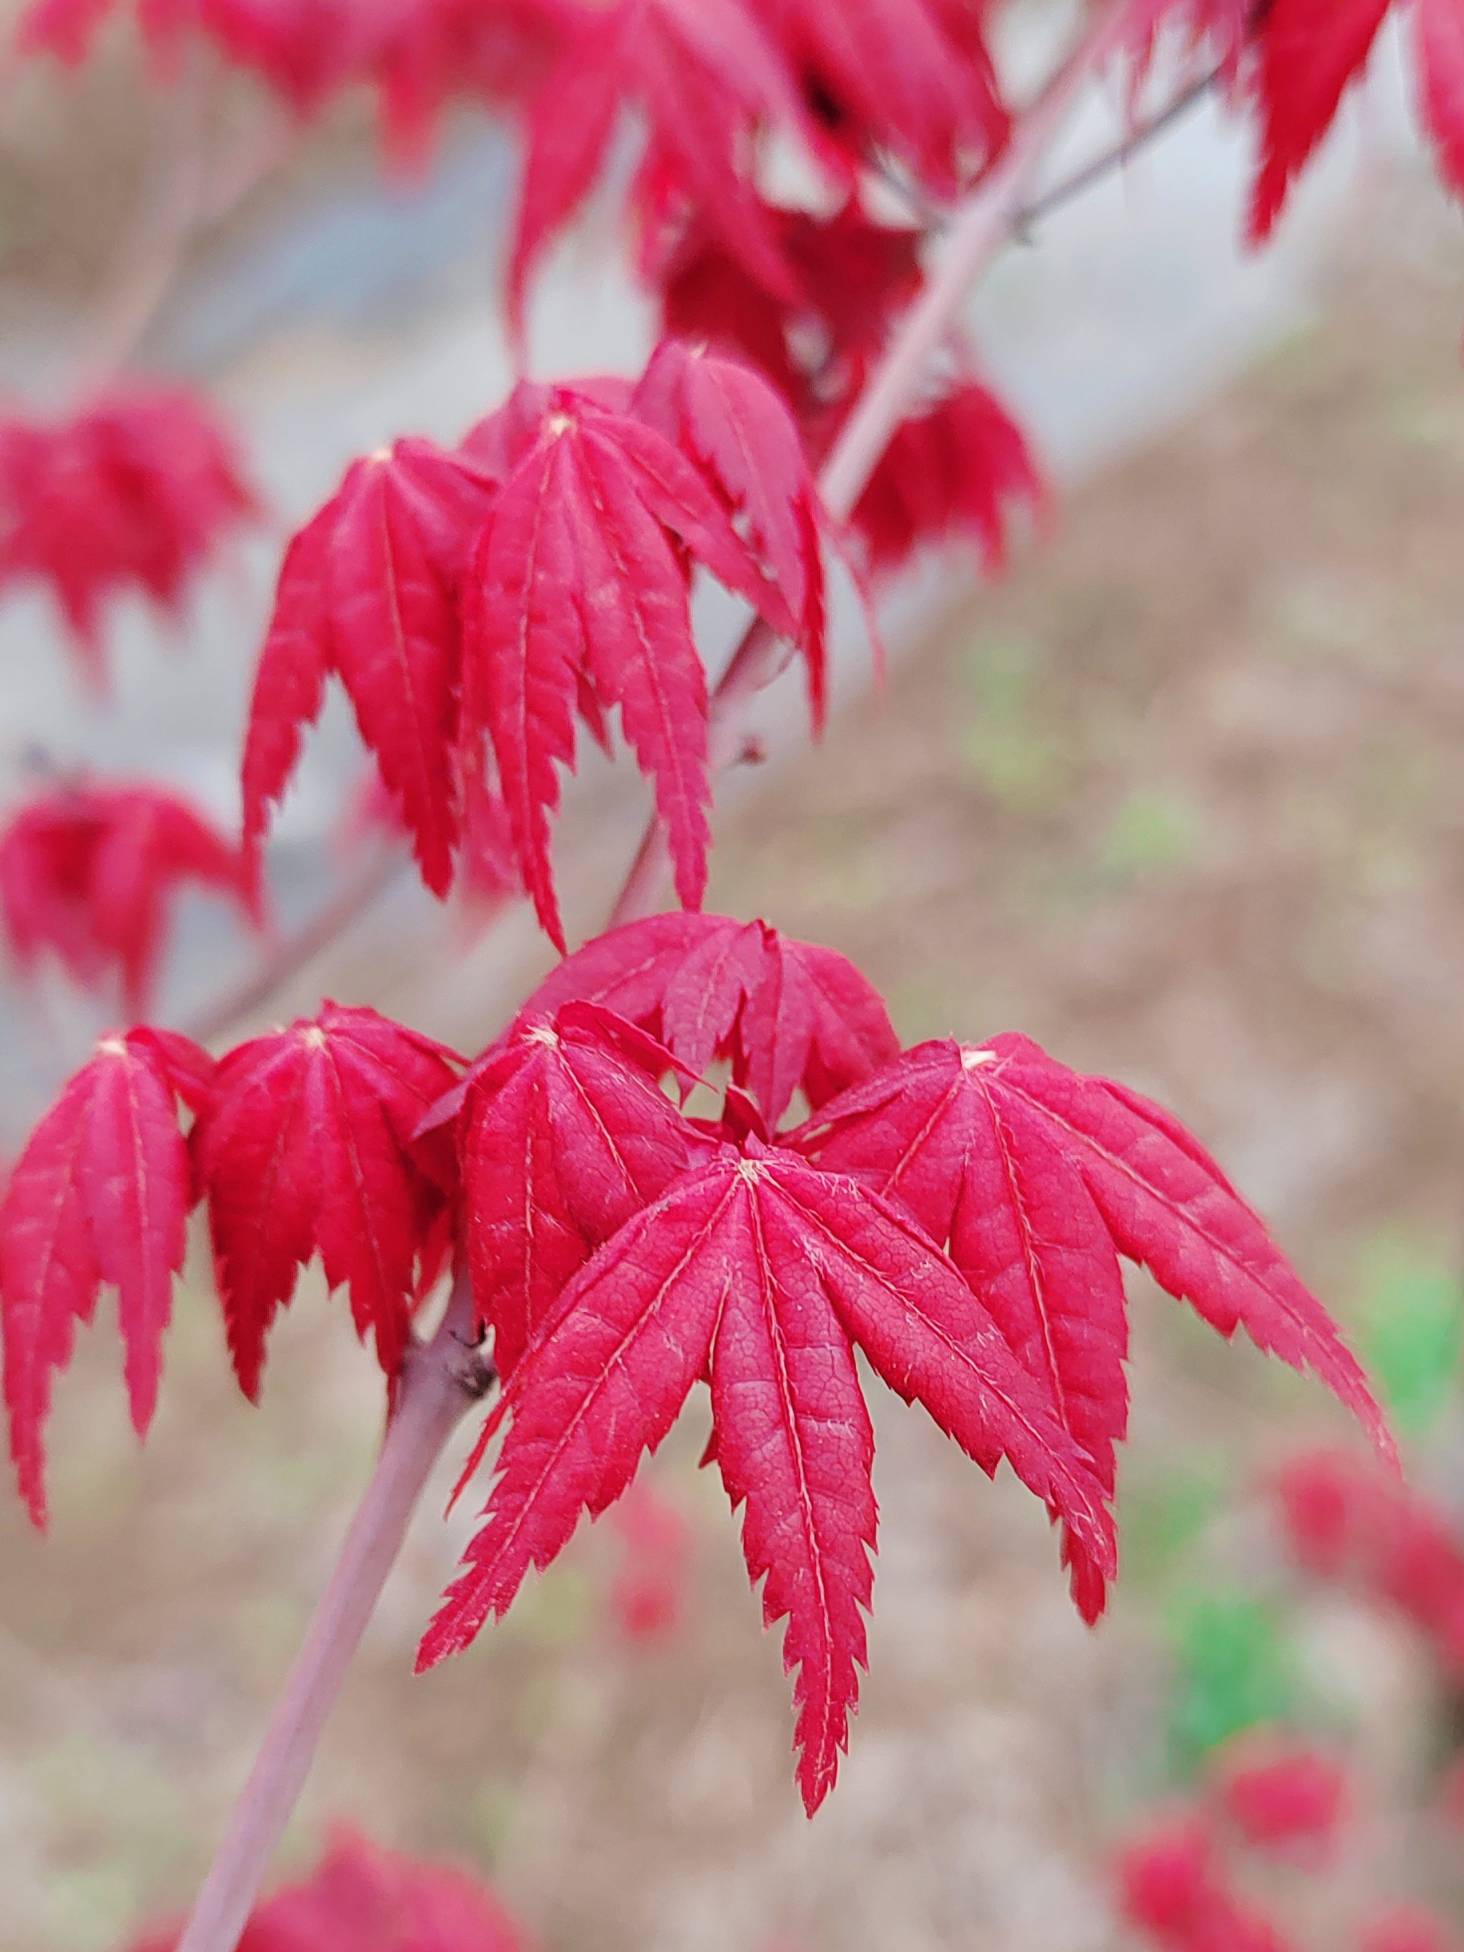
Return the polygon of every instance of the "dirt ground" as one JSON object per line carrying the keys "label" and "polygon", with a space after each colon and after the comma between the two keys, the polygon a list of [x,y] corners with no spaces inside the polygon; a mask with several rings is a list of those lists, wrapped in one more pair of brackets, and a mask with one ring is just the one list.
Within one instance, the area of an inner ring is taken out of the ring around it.
{"label": "dirt ground", "polygon": [[[1361,1307],[1381,1240],[1451,1273],[1461,1265],[1464,1140],[1464,808],[1459,756],[1464,733],[1464,404],[1457,263],[1421,250],[1380,278],[1349,273],[1320,322],[1165,440],[1078,494],[999,590],[960,590],[927,648],[732,824],[717,856],[714,900],[847,950],[886,991],[905,1035],[1026,1029],[1075,1065],[1113,1072],[1169,1101],[1205,1136],[1344,1317]],[[703,1431],[693,1414],[655,1467],[657,1485],[694,1520],[694,1581],[682,1630],[653,1649],[622,1644],[604,1609],[615,1540],[595,1533],[464,1659],[414,1682],[409,1652],[463,1532],[423,1513],[333,1727],[288,1848],[298,1862],[337,1815],[396,1845],[484,1862],[546,1952],[1116,1952],[1103,1852],[1134,1811],[1169,1781],[1175,1614],[1207,1595],[1285,1590],[1248,1487],[1303,1432],[1341,1434],[1340,1418],[1246,1349],[1221,1349],[1137,1278],[1136,1415],[1121,1501],[1132,1565],[1107,1623],[1088,1635],[1070,1612],[1046,1525],[1008,1481],[993,1486],[891,1401],[878,1417],[882,1530],[868,1686],[839,1790],[809,1826],[791,1789],[787,1687],[747,1586],[719,1486],[694,1468]],[[340,1322],[303,1294],[275,1347],[265,1409],[251,1413],[229,1391],[207,1293],[182,1309],[157,1433],[141,1458],[126,1437],[110,1337],[96,1337],[60,1395],[53,1537],[43,1544],[0,1502],[0,1940],[26,1952],[97,1952],[187,1895],[244,1770],[250,1734],[295,1642],[376,1437],[377,1386]],[[1435,1704],[1417,1652],[1390,1626],[1332,1603],[1295,1608],[1306,1686],[1377,1785],[1412,1794]],[[1343,1944],[1368,1891],[1450,1890],[1423,1829],[1377,1824],[1344,1877],[1305,1899],[1317,1948]],[[1176,1503],[1223,1493],[1219,1517],[1180,1549],[1167,1544]],[[1445,1435],[1422,1467],[1444,1484],[1459,1443]]]}

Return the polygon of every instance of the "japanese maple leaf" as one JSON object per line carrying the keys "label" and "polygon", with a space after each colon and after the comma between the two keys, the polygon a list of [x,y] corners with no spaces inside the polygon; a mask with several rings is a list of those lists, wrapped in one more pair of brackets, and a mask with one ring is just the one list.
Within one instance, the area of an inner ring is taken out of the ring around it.
{"label": "japanese maple leaf", "polygon": [[[337,1829],[320,1863],[307,1875],[259,1904],[246,1925],[236,1952],[527,1952],[527,1941],[487,1885],[456,1870],[386,1851],[348,1828]],[[137,1943],[132,1952],[175,1952],[178,1931],[168,1931]]]}
{"label": "japanese maple leaf", "polygon": [[1260,242],[1271,232],[1294,182],[1330,128],[1344,93],[1361,75],[1374,42],[1391,5],[1391,0],[1271,0],[1255,29],[1258,52],[1256,85],[1260,120],[1260,165],[1252,196],[1249,226],[1251,241]]}
{"label": "japanese maple leaf", "polygon": [[646,420],[615,403],[613,388],[519,388],[499,416],[474,431],[469,445],[488,469],[501,457],[505,473],[475,549],[464,595],[462,720],[463,770],[477,770],[487,735],[528,891],[544,928],[561,949],[565,946],[551,866],[548,825],[560,799],[557,766],[574,767],[576,714],[618,708],[623,735],[652,781],[674,861],[678,896],[689,908],[699,905],[706,879],[708,782],[707,687],[691,630],[687,559],[703,566],[815,659],[789,593],[769,578],[698,466]]}
{"label": "japanese maple leaf", "polygon": [[372,37],[370,68],[380,90],[385,144],[388,154],[413,167],[421,163],[429,150],[436,121],[446,101],[466,94],[495,102],[531,100],[541,85],[578,13],[578,0],[393,0]]}
{"label": "japanese maple leaf", "polygon": [[1113,1538],[1100,1484],[955,1268],[896,1208],[850,1179],[819,1171],[750,1137],[742,1150],[725,1144],[674,1180],[659,1200],[632,1218],[568,1285],[543,1333],[513,1373],[500,1406],[510,1419],[482,1529],[425,1640],[418,1661],[425,1667],[468,1644],[488,1617],[506,1611],[530,1566],[544,1568],[560,1553],[584,1512],[598,1516],[629,1487],[642,1455],[662,1442],[695,1382],[709,1375],[716,1461],[734,1507],[743,1506],[743,1548],[752,1581],[764,1580],[764,1620],[788,1619],[784,1658],[795,1680],[800,1789],[811,1814],[832,1787],[863,1662],[876,1513],[870,1477],[875,1444],[853,1353],[856,1347],[906,1402],[917,1402],[989,1473],[1005,1456],[1025,1483],[1063,1512],[1100,1565],[1112,1566]]}
{"label": "japanese maple leaf", "polygon": [[261,915],[239,851],[183,798],[149,785],[108,787],[81,782],[52,788],[25,803],[0,833],[0,916],[9,948],[22,968],[31,967],[50,951],[77,982],[89,986],[108,976],[118,977],[125,1007],[136,1014],[145,1009],[166,941],[171,901],[189,881],[234,900],[256,926]]}
{"label": "japanese maple leaf", "polygon": [[470,549],[491,502],[493,484],[476,461],[421,440],[404,440],[352,465],[337,493],[291,541],[281,569],[274,610],[256,674],[242,766],[245,845],[256,867],[274,803],[282,797],[298,760],[302,731],[320,711],[327,676],[336,675],[351,701],[361,734],[412,838],[425,883],[440,895],[451,883],[453,854],[461,833],[461,806],[454,761],[460,657],[458,597]]}
{"label": "japanese maple leaf", "polygon": [[661,1193],[687,1162],[688,1128],[656,1079],[678,1068],[672,1055],[628,1022],[593,1004],[569,1003],[555,1013],[520,1016],[511,1035],[487,1053],[463,1090],[461,1149],[466,1245],[479,1317],[493,1330],[493,1353],[500,1376],[509,1377],[573,1273],[633,1214]]}
{"label": "japanese maple leaf", "polygon": [[[977,1048],[946,1039],[918,1046],[822,1108],[794,1141],[805,1154],[903,1203],[935,1242],[945,1246],[1043,1391],[1053,1413],[1089,1455],[1106,1491],[1114,1490],[1115,1449],[1127,1422],[1127,1316],[1117,1254],[1147,1265],[1159,1283],[1227,1337],[1242,1326],[1260,1347],[1316,1374],[1360,1417],[1383,1449],[1391,1443],[1362,1373],[1321,1304],[1305,1289],[1267,1233],[1203,1149],[1169,1114],[1118,1085],[1069,1071],[1024,1037],[1004,1034]],[[1102,1577],[1069,1536],[1075,1598],[1085,1617],[1095,1618],[1105,1604]]]}
{"label": "japanese maple leaf", "polygon": [[799,430],[786,403],[763,377],[743,362],[670,339],[657,349],[636,392],[637,411],[695,462],[788,603],[806,659],[814,731],[823,723],[826,685],[825,602],[822,537],[830,522],[810,471]]}
{"label": "japanese maple leaf", "polygon": [[70,418],[52,422],[0,422],[0,586],[32,578],[49,586],[92,681],[102,682],[101,616],[105,603],[117,590],[136,589],[169,613],[180,610],[189,582],[226,536],[257,508],[230,439],[203,403],[181,388],[135,386],[112,390]]}
{"label": "japanese maple leaf", "polygon": [[895,316],[921,287],[916,231],[877,222],[851,197],[830,215],[769,207],[769,221],[776,224],[788,256],[800,266],[803,281],[792,302],[779,297],[751,276],[706,224],[689,220],[651,256],[646,273],[659,295],[664,329],[669,335],[726,348],[766,373],[808,429],[819,424],[819,411],[831,400],[843,401],[862,384]]}
{"label": "japanese maple leaf", "polygon": [[1444,176],[1455,191],[1464,196],[1464,14],[1455,0],[1415,0],[1414,24],[1423,111],[1426,125],[1436,148]]}
{"label": "japanese maple leaf", "polygon": [[774,291],[791,294],[793,275],[746,170],[749,145],[761,124],[802,125],[799,94],[782,56],[745,0],[610,0],[605,6],[586,6],[532,106],[528,124],[528,152],[509,272],[511,316],[520,320],[527,282],[541,250],[577,211],[602,169],[623,103],[634,103],[644,119],[656,160],[751,274]]}
{"label": "japanese maple leaf", "polygon": [[1224,1758],[1215,1783],[1218,1802],[1229,1820],[1253,1849],[1318,1865],[1332,1853],[1349,1810],[1351,1787],[1346,1769],[1335,1757],[1297,1740],[1276,1734],[1246,1739]]}
{"label": "japanese maple leaf", "polygon": [[895,1055],[900,1047],[881,997],[852,964],[832,950],[790,939],[760,920],[742,924],[728,917],[672,912],[610,930],[565,960],[550,974],[525,1007],[532,1012],[552,1010],[575,998],[600,1004],[651,1032],[689,1071],[702,1075],[715,1060],[729,1061],[733,1082],[751,1091],[769,1128],[777,1124],[798,1092],[815,1108]]}
{"label": "japanese maple leaf", "polygon": [[71,1361],[77,1322],[90,1323],[103,1285],[116,1288],[131,1418],[141,1436],[153,1417],[161,1369],[162,1340],[170,1318],[173,1280],[185,1261],[186,1217],[194,1202],[187,1147],[179,1127],[178,1100],[197,1104],[211,1065],[205,1053],[181,1038],[141,1027],[103,1037],[36,1127],[10,1176],[0,1208],[0,1311],[11,1450],[20,1489],[36,1525],[46,1524],[44,1436],[54,1375]]}
{"label": "japanese maple leaf", "polygon": [[1024,504],[1034,512],[1046,503],[1046,486],[1023,431],[992,392],[972,380],[959,385],[933,405],[904,420],[896,430],[855,508],[851,526],[865,550],[871,572],[880,576],[901,568],[919,548],[957,536],[970,536],[979,544],[988,573],[1000,569],[1005,562],[1011,509]]}
{"label": "japanese maple leaf", "polygon": [[218,1285],[235,1371],[247,1397],[258,1396],[267,1334],[278,1309],[290,1302],[300,1269],[318,1253],[329,1287],[346,1285],[358,1334],[374,1337],[378,1361],[389,1378],[399,1367],[424,1269],[434,1269],[442,1253],[444,1219],[455,1187],[450,1140],[442,1132],[413,1144],[424,1115],[456,1082],[458,1061],[440,1045],[373,1012],[326,1002],[318,1016],[240,1045],[220,1060],[191,1136],[200,1189],[206,1200]]}
{"label": "japanese maple leaf", "polygon": [[812,101],[837,143],[858,155],[893,153],[920,183],[936,194],[951,194],[1003,147],[1010,127],[983,38],[978,8],[932,0],[758,0],[758,8],[804,81]]}

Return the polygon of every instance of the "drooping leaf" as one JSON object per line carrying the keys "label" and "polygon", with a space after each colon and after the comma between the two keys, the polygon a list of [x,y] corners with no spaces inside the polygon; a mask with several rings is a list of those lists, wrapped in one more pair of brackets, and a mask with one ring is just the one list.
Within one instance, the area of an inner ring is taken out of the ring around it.
{"label": "drooping leaf", "polygon": [[530,1010],[551,1010],[575,998],[602,1004],[651,1032],[692,1072],[703,1073],[715,1060],[729,1061],[734,1083],[751,1091],[768,1126],[777,1125],[798,1091],[815,1107],[865,1076],[898,1051],[898,1042],[879,994],[845,958],[821,946],[794,941],[759,920],[744,924],[726,917],[671,913],[625,925],[594,940],[558,966],[530,1000]]}
{"label": "drooping leaf", "polygon": [[261,916],[240,852],[180,795],[150,785],[104,786],[78,780],[44,792],[24,804],[0,833],[0,916],[9,949],[23,970],[52,953],[75,981],[90,987],[105,979],[116,980],[125,1008],[138,1013],[147,1006],[165,947],[172,900],[190,882],[232,899],[255,925]]}
{"label": "drooping leaf", "polygon": [[155,1408],[163,1338],[170,1316],[173,1279],[184,1263],[186,1217],[194,1202],[187,1147],[179,1127],[178,1100],[196,1104],[210,1068],[208,1056],[181,1038],[137,1028],[105,1037],[35,1128],[8,1181],[0,1208],[0,1308],[11,1449],[20,1489],[37,1526],[45,1525],[44,1436],[54,1375],[71,1361],[77,1322],[91,1322],[101,1286],[116,1288],[130,1408],[138,1435],[146,1434]]}
{"label": "drooping leaf", "polygon": [[770,122],[796,128],[803,120],[797,88],[779,51],[745,0],[612,0],[605,7],[585,7],[532,105],[528,128],[528,155],[509,273],[510,313],[519,321],[530,272],[546,244],[573,217],[601,170],[622,103],[634,102],[646,121],[650,153],[677,196],[687,199],[755,278],[777,294],[790,295],[794,276],[747,172],[747,150],[760,125]]}
{"label": "drooping leaf", "polygon": [[457,1081],[456,1059],[441,1046],[369,1010],[326,1003],[317,1017],[240,1045],[220,1060],[196,1123],[192,1141],[200,1189],[206,1201],[219,1290],[235,1371],[246,1396],[258,1394],[268,1332],[276,1313],[292,1297],[300,1269],[318,1253],[330,1288],[346,1284],[358,1334],[373,1337],[383,1372],[394,1377],[403,1354],[420,1272],[432,1254],[439,1222],[455,1190],[450,1140],[440,1132],[414,1144],[423,1116]]}
{"label": "drooping leaf", "polygon": [[654,786],[684,905],[698,907],[705,884],[708,831],[707,687],[691,629],[687,560],[700,564],[758,609],[775,630],[795,641],[806,634],[789,593],[770,577],[735,528],[724,502],[682,450],[603,387],[519,387],[500,414],[473,431],[469,448],[503,479],[476,550],[466,592],[461,746],[465,772],[481,767],[484,738],[489,740],[526,887],[544,927],[561,949],[565,945],[550,860],[549,824],[559,800],[558,767],[574,767],[576,716],[618,708],[622,732]]}
{"label": "drooping leaf", "polygon": [[659,1200],[633,1217],[567,1286],[541,1337],[514,1371],[501,1405],[510,1420],[483,1529],[421,1648],[423,1666],[467,1645],[487,1618],[505,1611],[530,1567],[545,1567],[564,1546],[583,1514],[599,1515],[628,1488],[643,1454],[660,1445],[694,1382],[709,1372],[716,1457],[733,1504],[744,1506],[744,1549],[751,1578],[763,1579],[766,1620],[788,1619],[785,1660],[796,1668],[800,1787],[811,1812],[832,1785],[863,1658],[876,1510],[869,1482],[874,1443],[852,1354],[855,1344],[903,1399],[918,1403],[989,1473],[1004,1456],[1031,1489],[1061,1510],[1098,1564],[1111,1569],[1113,1544],[1101,1486],[956,1270],[896,1209],[865,1189],[750,1138],[742,1150],[723,1145],[681,1175]]}
{"label": "drooping leaf", "polygon": [[191,582],[227,537],[258,509],[229,434],[204,402],[183,388],[134,385],[109,389],[79,411],[61,419],[0,421],[0,587],[33,579],[50,588],[88,677],[99,686],[106,681],[101,630],[105,605],[118,591],[135,590],[172,615],[180,612]]}
{"label": "drooping leaf", "polygon": [[1251,241],[1260,242],[1272,231],[1295,181],[1331,127],[1344,93],[1362,74],[1374,42],[1391,5],[1391,0],[1271,0],[1255,29],[1258,47],[1258,109],[1260,120],[1260,164],[1252,195],[1249,223]]}
{"label": "drooping leaf", "polygon": [[994,393],[971,380],[955,387],[932,405],[904,420],[893,434],[854,511],[852,526],[866,553],[871,573],[879,577],[900,569],[918,550],[956,538],[975,540],[989,574],[1003,568],[1008,552],[1008,529],[1014,510],[1040,511],[1047,498],[1047,488],[1024,433]]}
{"label": "drooping leaf", "polygon": [[421,440],[405,440],[352,465],[335,497],[295,536],[284,559],[272,618],[256,676],[242,766],[245,844],[256,861],[270,822],[272,804],[282,797],[298,758],[302,730],[319,714],[326,677],[336,675],[351,700],[358,726],[413,839],[424,880],[437,893],[447,891],[462,824],[455,765],[460,659],[458,596],[470,549],[491,501],[492,483],[476,461]]}

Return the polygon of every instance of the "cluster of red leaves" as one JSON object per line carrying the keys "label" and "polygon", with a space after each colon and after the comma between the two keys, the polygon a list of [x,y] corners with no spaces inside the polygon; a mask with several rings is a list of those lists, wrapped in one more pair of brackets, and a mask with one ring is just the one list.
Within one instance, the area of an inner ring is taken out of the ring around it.
{"label": "cluster of red leaves", "polygon": [[1464,1673],[1464,1538],[1457,1524],[1416,1489],[1344,1452],[1321,1448],[1295,1457],[1275,1476],[1274,1495],[1284,1536],[1297,1565],[1312,1578],[1347,1581],[1404,1615],[1424,1635],[1447,1673]]}
{"label": "cluster of red leaves", "polygon": [[[238,1952],[528,1952],[528,1940],[485,1883],[460,1872],[387,1851],[351,1831],[341,1829],[312,1873],[262,1902],[254,1911],[238,1943]],[[177,1929],[146,1936],[130,1952],[176,1952]]]}
{"label": "cluster of red leaves", "polygon": [[[1295,1944],[1241,1894],[1236,1846],[1314,1868],[1331,1860],[1343,1847],[1353,1799],[1349,1776],[1337,1759],[1279,1730],[1241,1739],[1240,1748],[1223,1754],[1212,1777],[1190,1803],[1157,1815],[1116,1854],[1115,1875],[1121,1916],[1160,1952],[1287,1952]],[[1452,1952],[1457,1942],[1442,1921],[1419,1905],[1390,1906],[1360,1925],[1356,1952]]]}
{"label": "cluster of red leaves", "polygon": [[[23,1493],[41,1521],[43,1437],[52,1381],[105,1283],[117,1287],[134,1421],[149,1422],[188,1210],[205,1201],[230,1349],[245,1394],[256,1393],[269,1325],[315,1256],[394,1377],[418,1299],[458,1242],[505,1387],[463,1478],[506,1425],[483,1527],[422,1646],[423,1665],[463,1646],[574,1533],[624,1494],[698,1382],[710,1385],[713,1457],[742,1520],[745,1558],[770,1624],[786,1618],[804,1801],[814,1810],[833,1783],[863,1662],[875,1532],[873,1433],[855,1354],[991,1474],[1004,1459],[1061,1524],[1080,1609],[1095,1618],[1114,1567],[1114,1448],[1127,1423],[1126,1309],[1117,1256],[1138,1260],[1227,1337],[1243,1326],[1259,1345],[1320,1376],[1387,1447],[1375,1405],[1334,1327],[1206,1152],[1169,1114],[1118,1085],[1071,1072],[1022,1037],[926,1044],[901,1054],[881,998],[843,957],[754,923],[681,912],[616,930],[563,963],[464,1077],[452,1053],[370,1011],[335,1007],[210,1060],[190,1045],[144,1029],[104,1039],[29,1139],[0,1208],[0,1291],[11,1440]],[[720,1111],[695,1109],[713,1068],[726,1067]],[[812,1118],[778,1130],[800,1099]]]}
{"label": "cluster of red leaves", "polygon": [[[444,104],[458,96],[507,101],[537,87],[576,11],[576,0],[135,0],[139,27],[161,75],[175,74],[183,42],[194,35],[211,44],[226,61],[254,77],[299,117],[313,116],[347,86],[365,82],[378,88],[387,149],[408,162],[422,157]],[[121,0],[33,0],[18,26],[21,51],[49,54],[71,65],[85,59],[105,18],[125,10]]]}
{"label": "cluster of red leaves", "polygon": [[[427,1124],[458,1130],[468,1251],[476,1298],[506,1383],[463,1480],[506,1424],[483,1528],[422,1647],[423,1666],[463,1647],[568,1540],[582,1516],[608,1509],[666,1435],[695,1383],[709,1383],[715,1459],[734,1507],[744,1507],[743,1548],[769,1623],[788,1618],[785,1661],[797,1670],[799,1782],[811,1810],[832,1785],[863,1660],[875,1529],[871,1428],[853,1352],[991,1473],[1003,1457],[1063,1524],[1080,1606],[1094,1618],[1113,1567],[1114,1445],[1126,1425],[1126,1315],[1117,1254],[1143,1262],[1226,1336],[1242,1325],[1260,1345],[1318,1373],[1387,1444],[1363,1379],[1329,1321],[1207,1154],[1168,1114],[1112,1083],[1077,1076],[1021,1038],[925,1045],[900,1056],[880,998],[841,957],[729,919],[678,913],[615,930],[565,962]],[[730,1073],[721,1118],[683,1116],[662,1085],[685,1087],[719,1063]],[[775,1134],[798,1095],[815,1110],[805,1126]]]}
{"label": "cluster of red leaves", "polygon": [[816,724],[822,713],[824,674],[822,514],[794,426],[773,389],[741,364],[667,341],[637,386],[604,379],[551,387],[523,384],[453,452],[414,439],[353,464],[340,490],[291,542],[257,675],[242,768],[246,844],[255,858],[331,674],[342,682],[432,890],[445,893],[472,830],[510,838],[519,876],[549,934],[564,946],[548,840],[560,793],[558,767],[574,767],[577,718],[602,742],[611,710],[654,787],[684,903],[698,905],[705,885],[709,788],[707,684],[690,625],[690,575],[698,564],[747,601],[804,655]]}
{"label": "cluster of red leaves", "polygon": [[79,781],[58,786],[28,800],[0,831],[0,921],[9,950],[22,969],[31,969],[49,952],[78,984],[94,986],[105,979],[118,978],[124,1008],[133,1015],[145,1012],[165,945],[171,900],[190,881],[233,899],[257,926],[260,912],[239,852],[189,803],[173,793],[149,786],[106,787]]}
{"label": "cluster of red leaves", "polygon": [[[317,1017],[239,1046],[217,1063],[181,1037],[141,1028],[103,1038],[39,1123],[11,1173],[0,1208],[0,1313],[11,1446],[21,1490],[38,1525],[45,1521],[44,1435],[54,1374],[71,1360],[75,1323],[91,1321],[102,1285],[116,1287],[133,1421],[144,1435],[155,1405],[174,1279],[184,1265],[186,1216],[201,1198],[207,1206],[219,1291],[236,1374],[247,1396],[257,1393],[267,1330],[306,1262],[318,1254],[330,1286],[346,1284],[358,1332],[372,1335],[384,1371],[395,1376],[417,1301],[448,1253],[456,1168],[450,1147],[440,1138],[413,1139],[426,1111],[457,1079],[456,1060],[438,1045],[369,1011],[326,1004]],[[195,1115],[188,1137],[179,1122],[184,1107]]]}
{"label": "cluster of red leaves", "polygon": [[179,609],[190,577],[208,559],[222,538],[256,509],[231,441],[202,402],[182,388],[132,386],[114,391],[72,416],[53,422],[0,419],[0,587],[32,577],[50,586],[93,682],[104,676],[99,632],[103,604],[116,590],[136,589],[170,612]]}

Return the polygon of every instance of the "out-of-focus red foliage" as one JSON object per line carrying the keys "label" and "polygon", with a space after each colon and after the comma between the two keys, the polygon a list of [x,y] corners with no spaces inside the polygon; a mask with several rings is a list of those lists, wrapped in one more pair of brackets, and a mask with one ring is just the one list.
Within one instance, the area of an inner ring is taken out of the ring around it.
{"label": "out-of-focus red foliage", "polygon": [[113,593],[133,588],[171,612],[179,611],[191,577],[213,554],[221,540],[257,509],[232,441],[203,401],[181,387],[131,385],[111,391],[71,417],[49,422],[19,417],[0,419],[0,586],[35,578],[50,587],[93,682],[104,677],[100,632],[102,608]]}
{"label": "out-of-focus red foliage", "polygon": [[1395,1907],[1373,1919],[1364,1929],[1359,1940],[1359,1952],[1458,1952],[1458,1937],[1442,1919],[1422,1906],[1409,1904]]}
{"label": "out-of-focus red foliage", "polygon": [[[339,1830],[315,1871],[257,1906],[239,1942],[237,1952],[529,1952],[529,1941],[484,1881],[461,1872],[387,1851],[350,1830]],[[174,1952],[179,1933],[174,1929],[147,1936],[133,1945],[129,1952]]]}
{"label": "out-of-focus red foliage", "polygon": [[1349,1580],[1398,1609],[1425,1634],[1443,1665],[1452,1673],[1464,1672],[1464,1537],[1450,1517],[1394,1474],[1377,1468],[1367,1458],[1342,1451],[1319,1449],[1297,1455],[1275,1476],[1274,1497],[1284,1536],[1298,1566],[1313,1577]]}
{"label": "out-of-focus red foliage", "polygon": [[1221,1808],[1252,1849],[1318,1864],[1332,1854],[1349,1809],[1350,1786],[1347,1772],[1336,1758],[1294,1737],[1270,1733],[1242,1741],[1221,1760],[1214,1787]]}
{"label": "out-of-focus red foliage", "polygon": [[682,1512],[648,1483],[638,1481],[615,1508],[613,1516],[621,1547],[620,1562],[610,1590],[611,1612],[620,1633],[630,1642],[646,1645],[660,1644],[675,1634],[684,1616],[692,1542],[691,1528]]}
{"label": "out-of-focus red foliage", "polygon": [[189,881],[231,899],[255,926],[261,918],[238,848],[181,796],[149,784],[109,786],[79,782],[54,787],[24,804],[0,833],[0,919],[10,951],[22,969],[34,968],[49,952],[78,984],[91,988],[115,977],[128,1012],[143,1014],[166,943],[172,898]]}

